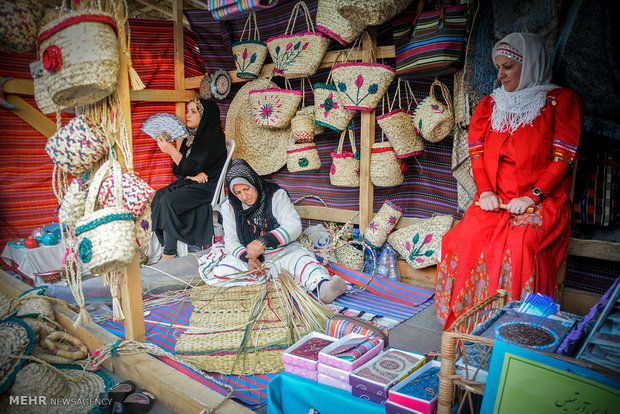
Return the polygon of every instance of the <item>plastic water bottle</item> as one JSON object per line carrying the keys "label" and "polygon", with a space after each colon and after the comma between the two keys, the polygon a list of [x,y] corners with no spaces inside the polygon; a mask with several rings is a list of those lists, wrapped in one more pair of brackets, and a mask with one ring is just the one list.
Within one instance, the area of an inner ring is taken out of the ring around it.
{"label": "plastic water bottle", "polygon": [[377,267],[377,275],[381,276],[388,279],[396,281],[400,281],[400,274],[398,269],[397,256],[396,252],[390,244],[386,244],[384,248],[379,257]]}
{"label": "plastic water bottle", "polygon": [[363,244],[361,243],[361,239],[360,232],[359,228],[355,228],[353,232],[352,239],[352,241],[357,242],[359,243],[354,243],[353,246],[359,250],[363,250]]}

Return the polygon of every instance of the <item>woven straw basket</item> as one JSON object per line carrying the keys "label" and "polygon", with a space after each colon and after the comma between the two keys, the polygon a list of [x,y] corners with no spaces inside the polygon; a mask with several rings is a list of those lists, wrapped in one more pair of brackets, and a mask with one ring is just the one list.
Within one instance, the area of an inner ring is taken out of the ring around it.
{"label": "woven straw basket", "polygon": [[226,119],[226,138],[235,140],[236,146],[234,157],[245,159],[259,175],[265,175],[273,173],[283,167],[286,163],[286,153],[290,140],[290,128],[275,129],[259,127],[256,122],[252,113],[252,104],[249,93],[252,90],[258,89],[275,88],[276,84],[265,78],[259,78],[248,82],[240,88],[229,107]]}
{"label": "woven straw basket", "polygon": [[66,13],[42,27],[38,39],[39,50],[44,68],[50,74],[46,78],[47,86],[53,101],[61,108],[88,105],[108,96],[116,90],[119,73],[119,53],[116,23],[109,14],[93,10],[81,10],[79,11]]}
{"label": "woven straw basket", "polygon": [[404,180],[404,174],[407,165],[397,158],[395,153],[389,142],[379,142],[374,144],[371,149],[370,174],[371,182],[378,187],[388,187],[402,184]]}
{"label": "woven straw basket", "polygon": [[341,16],[337,11],[336,6],[340,0],[319,0],[318,3],[316,17],[316,30],[345,46],[355,40],[364,30],[366,26],[349,20]]}
{"label": "woven straw basket", "polygon": [[37,60],[30,63],[30,70],[33,80],[34,97],[37,105],[42,113],[46,114],[55,113],[59,108],[52,100],[47,87],[47,78],[49,74],[44,69],[41,61]]}
{"label": "woven straw basket", "polygon": [[23,0],[0,1],[0,48],[9,52],[28,52],[35,46],[39,24],[43,15],[43,9],[40,2]]}
{"label": "woven straw basket", "polygon": [[[233,43],[232,47],[233,57],[238,70],[237,77],[244,79],[253,79],[258,77],[263,66],[264,61],[267,55],[267,47],[265,42],[260,41],[260,35],[258,29],[255,12],[251,11],[247,19],[242,33],[238,42]],[[243,40],[247,30],[247,38]],[[254,29],[252,36],[252,24]]]}
{"label": "woven straw basket", "polygon": [[304,109],[297,112],[291,121],[291,133],[293,138],[296,143],[310,142],[314,140],[315,128],[314,107],[304,107]]}
{"label": "woven straw basket", "polygon": [[58,167],[64,171],[74,176],[78,176],[91,169],[98,160],[106,154],[106,138],[103,130],[100,124],[96,124],[84,115],[78,115],[71,120],[48,139],[45,149],[49,156]]}
{"label": "woven straw basket", "polygon": [[284,128],[289,126],[292,118],[296,112],[302,97],[302,92],[290,89],[268,88],[269,89],[252,90],[249,92],[252,103],[252,112],[257,125],[262,127],[275,128]]}
{"label": "woven straw basket", "polygon": [[73,229],[75,229],[77,221],[84,215],[87,190],[86,186],[83,180],[75,178],[71,183],[60,205],[58,214],[59,222]]}
{"label": "woven straw basket", "polygon": [[29,354],[34,344],[35,336],[30,326],[21,320],[16,318],[6,318],[0,322],[0,394],[3,394],[8,389],[16,374],[19,371],[25,360],[19,357]]}
{"label": "woven straw basket", "polygon": [[293,123],[295,122],[295,118],[298,116],[304,117],[306,119],[300,121],[298,128],[298,130],[304,130],[309,127],[306,123],[308,120],[307,115],[311,118],[313,125],[313,136],[320,135],[325,131],[325,127],[316,123],[315,120],[315,110],[314,105],[310,106],[304,106],[303,99],[302,97],[302,108],[298,110],[295,116],[291,121],[291,129],[294,129]]}
{"label": "woven straw basket", "polygon": [[441,240],[444,234],[452,227],[453,219],[451,216],[440,215],[427,219],[412,219],[414,223],[406,227],[395,231],[388,237],[388,241],[413,269],[419,269],[437,264],[438,256],[438,252],[441,246]]}
{"label": "woven straw basket", "polygon": [[314,87],[315,123],[322,126],[329,128],[338,132],[344,131],[355,113],[355,111],[345,109],[339,95],[337,93],[335,85],[330,84],[331,72],[326,83],[315,83]]}
{"label": "woven straw basket", "polygon": [[[293,342],[289,335],[289,331],[273,312],[282,317],[288,313],[285,303],[276,292],[275,283],[270,281],[267,288],[264,284],[260,284],[222,288],[209,285],[193,289],[191,300],[194,308],[187,331],[178,338],[175,348],[175,353],[206,371],[237,375],[247,375],[279,372],[283,370],[282,353]],[[252,330],[246,329],[250,321],[252,308],[264,295],[269,292],[270,306],[265,306]],[[245,352],[236,353],[245,342]]]}
{"label": "woven straw basket", "polygon": [[[287,78],[292,78],[309,76],[315,73],[319,66],[327,49],[330,40],[322,33],[316,33],[311,18],[309,10],[304,2],[300,1],[294,6],[286,29],[283,35],[273,37],[267,40],[267,47],[275,66],[275,72]],[[300,9],[303,9],[307,26],[307,31],[293,34],[295,23]]]}
{"label": "woven straw basket", "polygon": [[293,142],[287,151],[287,168],[289,172],[295,172],[317,170],[321,168],[321,163],[318,151],[314,142],[293,143]]}
{"label": "woven straw basket", "polygon": [[348,243],[340,246],[335,249],[335,255],[338,263],[348,268],[359,271],[362,271],[364,267],[364,246],[361,244]]}
{"label": "woven straw basket", "polygon": [[[417,133],[429,142],[438,142],[442,140],[451,133],[454,126],[454,119],[453,108],[449,90],[443,83],[435,79],[430,88],[429,96],[422,100],[416,108],[413,114],[413,123]],[[435,85],[440,87],[447,106],[436,99],[434,91]]]}
{"label": "woven straw basket", "polygon": [[128,266],[136,256],[137,250],[134,216],[122,206],[122,186],[114,186],[116,202],[114,206],[94,210],[97,197],[102,183],[111,168],[115,182],[121,182],[122,178],[120,165],[117,160],[112,159],[105,162],[96,173],[90,185],[85,207],[85,215],[77,221],[75,233],[79,246],[78,250],[80,259],[92,273],[105,273]]}
{"label": "woven straw basket", "polygon": [[366,2],[357,0],[334,0],[339,14],[346,19],[350,21],[352,25],[362,25],[373,26],[382,24],[405,9],[413,0],[375,0]]}
{"label": "woven straw basket", "polygon": [[[136,218],[142,215],[147,206],[149,206],[155,194],[155,190],[147,183],[143,180],[133,171],[128,170],[123,173],[122,180],[123,206]],[[100,205],[104,207],[113,206],[116,202],[114,194],[115,190],[115,183],[111,173],[103,182],[97,198]]]}
{"label": "woven straw basket", "polygon": [[376,213],[366,229],[364,233],[364,239],[370,244],[378,248],[383,245],[394,228],[402,215],[403,209],[390,201],[391,200],[386,200],[378,212]]}
{"label": "woven straw basket", "polygon": [[343,151],[343,146],[345,134],[347,134],[347,130],[342,131],[337,151],[331,153],[332,163],[330,170],[330,182],[332,186],[347,187],[359,187],[360,183],[360,178],[359,174],[360,168],[360,162],[356,155],[357,151],[356,149],[353,129],[348,129],[348,135],[352,150],[352,152],[347,151]]}

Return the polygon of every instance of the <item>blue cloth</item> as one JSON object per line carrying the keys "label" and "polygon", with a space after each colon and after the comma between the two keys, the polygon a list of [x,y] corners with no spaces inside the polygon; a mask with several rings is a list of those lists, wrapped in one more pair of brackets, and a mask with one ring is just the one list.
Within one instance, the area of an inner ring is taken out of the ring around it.
{"label": "blue cloth", "polygon": [[274,414],[308,413],[311,407],[322,414],[360,413],[369,414],[385,414],[385,407],[379,404],[356,397],[346,391],[329,386],[286,372],[281,372],[269,382],[267,390],[268,397],[267,414]]}

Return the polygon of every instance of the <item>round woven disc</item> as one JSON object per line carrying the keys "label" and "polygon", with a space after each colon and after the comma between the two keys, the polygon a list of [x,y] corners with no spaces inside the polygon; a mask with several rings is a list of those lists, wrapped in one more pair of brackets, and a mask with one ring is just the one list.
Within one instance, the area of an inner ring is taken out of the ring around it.
{"label": "round woven disc", "polygon": [[231,81],[230,77],[226,71],[220,69],[215,72],[212,78],[211,85],[211,91],[213,95],[216,99],[221,100],[225,99],[228,95],[230,91],[231,87]]}
{"label": "round woven disc", "polygon": [[555,342],[556,338],[552,331],[544,327],[521,322],[513,323],[501,325],[497,328],[500,336],[510,342],[531,347],[547,347],[551,345]]}

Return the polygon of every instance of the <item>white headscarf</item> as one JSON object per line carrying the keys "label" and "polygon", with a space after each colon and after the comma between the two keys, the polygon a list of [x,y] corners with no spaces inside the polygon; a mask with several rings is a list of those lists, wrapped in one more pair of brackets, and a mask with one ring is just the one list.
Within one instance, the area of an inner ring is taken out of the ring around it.
{"label": "white headscarf", "polygon": [[505,91],[503,86],[494,90],[491,96],[495,103],[491,119],[491,128],[496,131],[512,133],[522,125],[531,124],[539,115],[546,102],[546,95],[549,90],[559,87],[551,83],[551,60],[544,41],[539,35],[531,33],[511,33],[495,44],[492,57],[495,65],[495,56],[500,55],[506,56],[522,64],[521,74],[519,84],[516,90],[512,92]]}

